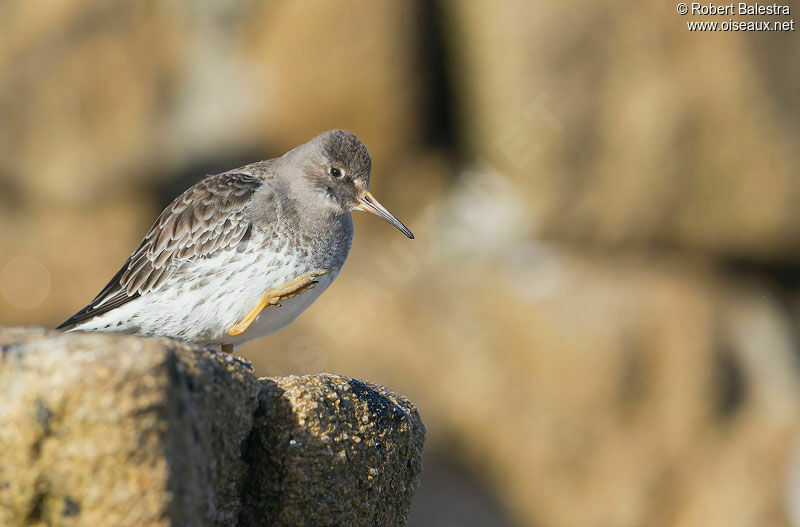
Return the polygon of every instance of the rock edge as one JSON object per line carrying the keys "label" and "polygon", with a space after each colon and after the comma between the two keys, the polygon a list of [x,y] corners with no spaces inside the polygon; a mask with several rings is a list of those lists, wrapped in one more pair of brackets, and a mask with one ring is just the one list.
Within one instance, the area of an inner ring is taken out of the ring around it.
{"label": "rock edge", "polygon": [[36,328],[0,328],[0,492],[0,524],[10,526],[35,524],[60,525],[218,525],[404,525],[419,479],[425,430],[416,407],[407,399],[373,383],[331,374],[256,379],[251,364],[242,358],[167,339],[93,333],[63,333]]}

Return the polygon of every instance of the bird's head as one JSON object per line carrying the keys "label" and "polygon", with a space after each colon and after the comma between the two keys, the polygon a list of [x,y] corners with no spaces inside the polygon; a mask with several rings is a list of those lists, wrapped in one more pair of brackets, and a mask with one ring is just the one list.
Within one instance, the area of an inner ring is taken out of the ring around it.
{"label": "bird's head", "polygon": [[396,227],[409,238],[414,239],[413,234],[401,221],[378,202],[368,190],[371,167],[371,158],[365,145],[351,132],[343,130],[331,130],[321,134],[286,155],[299,160],[303,171],[304,186],[323,207],[330,209],[337,213],[349,213],[356,210],[370,212]]}

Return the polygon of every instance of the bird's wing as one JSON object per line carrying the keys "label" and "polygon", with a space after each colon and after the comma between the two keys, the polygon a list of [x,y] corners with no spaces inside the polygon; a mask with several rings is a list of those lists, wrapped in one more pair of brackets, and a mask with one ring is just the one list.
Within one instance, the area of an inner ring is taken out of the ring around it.
{"label": "bird's wing", "polygon": [[207,177],[188,189],[171,203],[159,216],[141,243],[118,272],[90,304],[60,325],[57,329],[71,329],[80,323],[119,307],[136,298],[153,290],[166,281],[180,264],[191,259],[200,258],[234,247],[249,235],[251,224],[244,216],[246,204],[256,190],[263,184],[263,180],[254,176],[238,173],[225,173]]}

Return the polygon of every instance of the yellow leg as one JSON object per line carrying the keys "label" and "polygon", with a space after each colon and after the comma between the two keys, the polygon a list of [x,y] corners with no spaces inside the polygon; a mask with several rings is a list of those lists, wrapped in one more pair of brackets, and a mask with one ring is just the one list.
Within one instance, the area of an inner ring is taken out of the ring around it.
{"label": "yellow leg", "polygon": [[240,321],[227,330],[227,333],[232,336],[236,336],[244,333],[266,307],[271,306],[280,307],[280,301],[295,297],[300,294],[313,288],[318,283],[315,279],[327,273],[326,269],[319,269],[304,274],[286,283],[276,287],[268,289],[261,298],[256,306]]}

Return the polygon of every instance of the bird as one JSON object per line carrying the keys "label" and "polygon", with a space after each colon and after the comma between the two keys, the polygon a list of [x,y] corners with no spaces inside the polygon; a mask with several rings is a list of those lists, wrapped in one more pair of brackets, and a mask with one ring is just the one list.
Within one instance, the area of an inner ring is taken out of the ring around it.
{"label": "bird", "polygon": [[398,218],[377,201],[368,189],[372,163],[367,147],[352,131],[331,129],[278,157],[206,177],[186,190],[164,209],[132,254],[98,295],[86,306],[56,328],[65,331],[127,332],[143,336],[162,336],[215,347],[229,353],[242,343],[274,333],[290,324],[322,294],[337,277],[349,253],[354,231],[352,211],[372,212],[413,239],[414,235]]}

